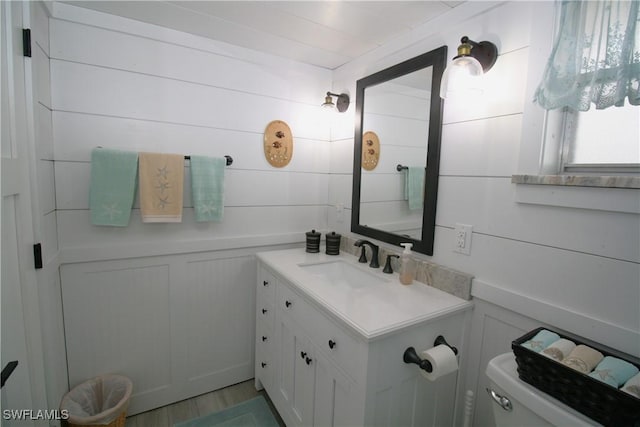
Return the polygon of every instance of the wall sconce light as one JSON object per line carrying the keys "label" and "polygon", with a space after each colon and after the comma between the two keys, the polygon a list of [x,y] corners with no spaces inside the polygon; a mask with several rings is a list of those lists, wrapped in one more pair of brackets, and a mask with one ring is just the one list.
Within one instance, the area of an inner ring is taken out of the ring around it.
{"label": "wall sconce light", "polygon": [[[350,100],[348,95],[346,93],[336,94],[329,92],[327,92],[324,103],[322,105],[323,108],[332,109],[336,108],[340,112],[345,112],[350,104]],[[334,105],[332,98],[334,96],[338,98]]]}
{"label": "wall sconce light", "polygon": [[453,62],[447,67],[443,75],[441,84],[440,97],[444,99],[449,98],[458,93],[468,93],[473,92],[480,93],[482,90],[480,77],[490,69],[495,63],[497,59],[498,53],[496,45],[488,41],[483,41],[478,43],[471,40],[466,36],[463,36],[457,50],[458,55],[453,58]]}

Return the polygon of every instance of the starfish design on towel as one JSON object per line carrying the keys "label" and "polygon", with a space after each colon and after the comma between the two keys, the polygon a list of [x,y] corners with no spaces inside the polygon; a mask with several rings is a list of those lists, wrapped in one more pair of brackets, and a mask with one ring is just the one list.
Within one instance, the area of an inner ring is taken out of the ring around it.
{"label": "starfish design on towel", "polygon": [[601,370],[596,370],[595,373],[601,380],[606,381],[607,379],[611,379],[615,381],[616,381],[615,377],[611,374],[611,369],[605,369]]}
{"label": "starfish design on towel", "polygon": [[171,188],[169,182],[163,182],[159,181],[157,186],[155,188],[159,190],[161,194],[164,194],[164,191],[170,188]]}
{"label": "starfish design on towel", "polygon": [[206,214],[215,213],[219,210],[218,209],[213,202],[211,202],[207,204],[202,204],[199,208],[199,212],[202,214]]}
{"label": "starfish design on towel", "polygon": [[170,172],[167,167],[166,165],[161,168],[158,168],[157,171],[157,177],[160,177],[164,179],[167,179],[168,175]]}
{"label": "starfish design on towel", "polygon": [[541,351],[543,348],[543,342],[541,341],[537,341],[531,340],[530,343],[531,348],[536,351]]}
{"label": "starfish design on towel", "polygon": [[122,213],[122,211],[118,209],[117,208],[118,204],[117,202],[110,205],[102,205],[104,212],[105,215],[109,216],[110,219],[113,220],[115,216],[116,216]]}
{"label": "starfish design on towel", "polygon": [[560,361],[563,359],[564,355],[560,349],[552,347],[544,349],[543,353],[548,355],[552,358],[556,360]]}
{"label": "starfish design on towel", "polygon": [[572,368],[580,371],[585,373],[588,371],[587,366],[587,365],[584,361],[580,359],[575,357],[571,357],[564,360],[563,363]]}
{"label": "starfish design on towel", "polygon": [[158,205],[157,203],[158,208],[163,209],[165,209],[166,205],[170,204],[171,202],[168,201],[169,196],[165,196],[164,198],[160,197],[158,197]]}

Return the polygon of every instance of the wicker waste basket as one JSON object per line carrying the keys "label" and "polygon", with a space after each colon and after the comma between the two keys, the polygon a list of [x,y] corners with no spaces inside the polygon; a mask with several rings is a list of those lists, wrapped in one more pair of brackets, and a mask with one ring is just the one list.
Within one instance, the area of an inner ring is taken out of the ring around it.
{"label": "wicker waste basket", "polygon": [[76,386],[63,397],[60,409],[68,411],[69,417],[67,421],[69,426],[97,426],[124,427],[126,414],[133,387],[132,381],[124,375],[107,374],[92,378]]}

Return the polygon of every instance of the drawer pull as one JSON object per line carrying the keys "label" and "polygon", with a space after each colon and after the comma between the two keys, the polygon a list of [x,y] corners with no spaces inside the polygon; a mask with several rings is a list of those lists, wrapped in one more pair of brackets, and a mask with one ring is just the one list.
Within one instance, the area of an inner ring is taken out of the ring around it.
{"label": "drawer pull", "polygon": [[293,303],[287,300],[285,301],[285,305],[288,309],[292,304]]}
{"label": "drawer pull", "polygon": [[305,359],[306,364],[309,365],[311,364],[312,360],[311,358],[307,357]]}
{"label": "drawer pull", "polygon": [[266,337],[268,336],[262,336],[262,341],[265,342],[266,342],[268,338]]}
{"label": "drawer pull", "polygon": [[266,309],[262,309],[262,313],[265,314],[269,311]]}
{"label": "drawer pull", "polygon": [[307,353],[303,351],[302,350],[300,354],[302,359],[306,359],[305,358],[307,355]]}
{"label": "drawer pull", "polygon": [[265,287],[269,286],[269,281],[265,280],[263,282],[263,286]]}
{"label": "drawer pull", "polygon": [[329,339],[328,344],[330,348],[330,349],[334,349],[336,345],[336,342],[332,340],[330,340]]}
{"label": "drawer pull", "polygon": [[267,363],[263,362],[261,364],[262,369],[263,367],[264,369],[267,365]]}

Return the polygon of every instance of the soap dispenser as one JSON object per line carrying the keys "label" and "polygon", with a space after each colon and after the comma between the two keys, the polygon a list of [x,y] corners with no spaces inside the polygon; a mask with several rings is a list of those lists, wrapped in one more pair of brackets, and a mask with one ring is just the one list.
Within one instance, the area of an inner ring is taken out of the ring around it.
{"label": "soap dispenser", "polygon": [[412,253],[411,249],[413,245],[412,243],[401,243],[400,245],[405,248],[400,257],[400,266],[399,279],[402,284],[407,285],[411,284],[415,276],[416,270],[416,265],[414,260],[412,257]]}

